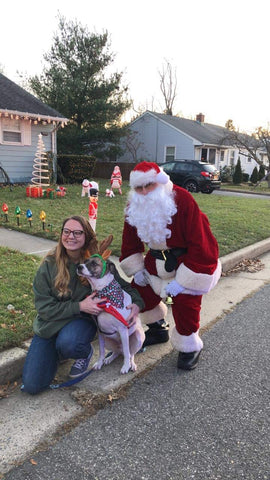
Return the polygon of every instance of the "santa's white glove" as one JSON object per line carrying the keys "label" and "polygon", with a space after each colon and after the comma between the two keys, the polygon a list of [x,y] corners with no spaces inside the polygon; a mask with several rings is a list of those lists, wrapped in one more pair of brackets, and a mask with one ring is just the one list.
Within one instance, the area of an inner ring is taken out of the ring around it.
{"label": "santa's white glove", "polygon": [[185,287],[183,287],[175,280],[173,280],[167,285],[166,290],[167,295],[174,296],[176,296],[185,290]]}
{"label": "santa's white glove", "polygon": [[139,271],[134,275],[134,280],[136,284],[142,287],[146,286],[148,283],[147,275],[146,274],[146,269]]}

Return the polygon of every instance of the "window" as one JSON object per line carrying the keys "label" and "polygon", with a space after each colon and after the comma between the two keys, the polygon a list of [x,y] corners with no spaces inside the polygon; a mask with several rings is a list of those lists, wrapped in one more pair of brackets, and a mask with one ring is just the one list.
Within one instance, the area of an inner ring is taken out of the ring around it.
{"label": "window", "polygon": [[230,162],[229,160],[230,165],[232,165],[233,167],[234,163],[235,152],[234,150],[230,150]]}
{"label": "window", "polygon": [[225,159],[225,152],[226,151],[222,150],[220,152],[220,160],[222,163]]}
{"label": "window", "polygon": [[22,141],[21,127],[20,120],[16,120],[7,118],[3,118],[2,121],[2,127],[3,143],[21,143]]}
{"label": "window", "polygon": [[175,160],[175,146],[167,146],[166,149],[165,158],[165,162],[167,162]]}

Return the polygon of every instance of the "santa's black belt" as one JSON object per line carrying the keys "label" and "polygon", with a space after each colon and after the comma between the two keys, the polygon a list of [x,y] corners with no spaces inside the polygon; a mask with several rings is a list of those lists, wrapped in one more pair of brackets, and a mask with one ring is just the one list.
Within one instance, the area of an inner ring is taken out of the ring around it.
{"label": "santa's black belt", "polygon": [[173,271],[177,266],[177,258],[182,255],[186,253],[187,253],[187,248],[171,248],[173,249],[161,250],[156,250],[150,249],[150,254],[155,258],[165,261],[165,269],[168,273],[169,272]]}

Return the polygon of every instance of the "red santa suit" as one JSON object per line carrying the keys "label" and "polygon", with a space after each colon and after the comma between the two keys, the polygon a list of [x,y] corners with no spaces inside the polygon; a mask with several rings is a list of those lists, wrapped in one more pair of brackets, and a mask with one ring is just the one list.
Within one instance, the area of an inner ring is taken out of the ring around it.
{"label": "red santa suit", "polygon": [[[130,225],[127,216],[124,223],[122,247],[120,262],[121,267],[127,276],[134,276],[137,272],[144,271],[148,282],[147,286],[140,286],[133,280],[132,284],[140,293],[145,303],[145,308],[141,316],[143,321],[148,324],[156,322],[166,316],[167,308],[162,301],[166,296],[166,289],[171,281],[176,281],[181,291],[173,297],[172,311],[175,322],[175,326],[172,331],[171,341],[175,349],[181,352],[199,352],[204,346],[199,334],[200,313],[202,294],[207,293],[215,286],[221,276],[221,265],[218,259],[218,244],[211,231],[207,217],[200,209],[190,193],[180,187],[173,185],[172,189],[176,210],[167,226],[169,233],[164,243],[156,243],[153,238],[148,244],[149,250],[145,253],[145,243],[141,239],[135,226]],[[135,175],[133,179],[131,174],[131,186],[140,185],[141,179]],[[145,185],[153,178],[146,176]],[[167,263],[173,263],[167,267],[163,256],[167,257]],[[154,176],[152,181],[157,181],[158,177]]]}

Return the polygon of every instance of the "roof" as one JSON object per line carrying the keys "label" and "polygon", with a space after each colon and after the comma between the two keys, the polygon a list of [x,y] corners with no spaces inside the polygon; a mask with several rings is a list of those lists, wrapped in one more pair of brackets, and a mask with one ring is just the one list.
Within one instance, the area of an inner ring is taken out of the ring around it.
{"label": "roof", "polygon": [[143,115],[147,114],[147,113],[157,118],[189,136],[198,141],[199,143],[211,145],[228,145],[231,143],[224,138],[231,132],[224,127],[219,126],[206,123],[201,123],[195,120],[192,120],[180,117],[167,115],[154,112],[146,111]]}
{"label": "roof", "polygon": [[21,87],[0,73],[0,111],[4,112],[20,114],[27,114],[30,116],[38,117],[37,116],[61,120],[68,120],[59,112],[44,103],[33,95],[29,93]]}

